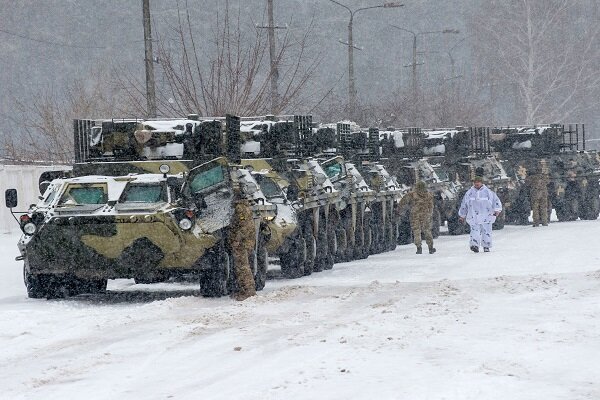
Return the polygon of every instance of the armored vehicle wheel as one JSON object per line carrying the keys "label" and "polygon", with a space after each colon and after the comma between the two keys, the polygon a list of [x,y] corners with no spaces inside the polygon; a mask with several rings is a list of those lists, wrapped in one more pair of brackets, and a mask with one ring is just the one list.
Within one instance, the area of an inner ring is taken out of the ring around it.
{"label": "armored vehicle wheel", "polygon": [[348,255],[351,250],[348,245],[347,236],[345,229],[336,229],[336,238],[335,242],[336,246],[335,259],[336,262],[343,262],[347,261]]}
{"label": "armored vehicle wheel", "polygon": [[371,249],[370,254],[377,254],[381,253],[385,251],[385,228],[384,224],[376,224],[373,220],[371,227],[372,234],[372,238]]}
{"label": "armored vehicle wheel", "polygon": [[256,253],[254,257],[252,257],[255,261],[255,272],[254,276],[255,282],[255,287],[257,291],[262,290],[266,283],[267,278],[268,262],[268,252],[262,236],[259,240]]}
{"label": "armored vehicle wheel", "polygon": [[441,217],[439,209],[437,207],[433,209],[432,220],[432,236],[434,239],[439,237],[440,233]]}
{"label": "armored vehicle wheel", "polygon": [[504,228],[505,224],[505,213],[503,212],[495,219],[497,220],[493,223],[492,228],[494,230],[500,230]]}
{"label": "armored vehicle wheel", "polygon": [[233,261],[231,256],[223,243],[211,250],[209,266],[199,271],[200,289],[201,295],[207,297],[220,297],[228,294],[231,281],[233,277]]}
{"label": "armored vehicle wheel", "polygon": [[412,236],[409,219],[405,216],[400,219],[398,226],[398,239],[397,241],[399,245],[404,245],[412,243]]}
{"label": "armored vehicle wheel", "polygon": [[333,235],[329,236],[329,241],[328,239],[329,245],[328,252],[325,265],[324,264],[324,269],[328,270],[332,269],[335,263],[335,256],[337,252],[337,248],[338,246],[337,241],[337,237],[335,234],[331,234]]}
{"label": "armored vehicle wheel", "polygon": [[397,244],[396,229],[395,223],[389,221],[386,231],[387,232],[386,237],[386,250],[389,251],[394,251],[396,247]]}
{"label": "armored vehicle wheel", "polygon": [[526,190],[523,186],[518,194],[516,198],[512,203],[510,207],[505,209],[502,214],[505,214],[505,224],[518,225],[529,225],[529,216],[531,212],[531,206],[527,192],[526,194]]}
{"label": "armored vehicle wheel", "polygon": [[326,262],[324,266],[324,269],[328,270],[333,268],[335,261],[335,256],[337,252],[338,245],[336,233],[336,226],[333,221],[338,221],[337,219],[329,218],[326,235],[328,239],[328,244]]}
{"label": "armored vehicle wheel", "polygon": [[459,220],[458,214],[454,213],[451,217],[449,217],[447,221],[448,227],[448,233],[451,235],[460,235],[465,233],[465,224],[461,223]]}
{"label": "armored vehicle wheel", "polygon": [[317,247],[316,240],[313,234],[313,229],[312,222],[308,222],[304,227],[303,233],[306,246],[306,256],[304,266],[304,275],[306,276],[311,274],[314,270],[317,252]]}
{"label": "armored vehicle wheel", "polygon": [[292,279],[298,278],[304,275],[304,267],[307,254],[307,248],[305,240],[302,236],[299,236],[290,242],[290,245],[287,253],[280,256],[281,270],[283,276]]}
{"label": "armored vehicle wheel", "polygon": [[321,219],[317,235],[315,239],[316,252],[315,257],[315,261],[313,267],[313,272],[320,272],[324,270],[326,265],[329,251],[329,242],[327,232],[327,228],[325,225],[325,220]]}
{"label": "armored vehicle wheel", "polygon": [[364,259],[368,258],[370,252],[369,251],[372,240],[372,232],[370,226],[366,224],[359,233],[362,233],[362,240],[357,246],[357,254],[356,259]]}
{"label": "armored vehicle wheel", "polygon": [[311,275],[314,270],[316,259],[316,252],[317,246],[315,236],[311,235],[305,238],[306,246],[306,252],[307,256],[305,260],[304,273],[305,276]]}
{"label": "armored vehicle wheel", "polygon": [[49,290],[49,284],[51,279],[50,275],[43,274],[39,274],[35,275],[29,273],[26,266],[24,266],[23,272],[24,282],[27,290],[28,298],[46,298]]}
{"label": "armored vehicle wheel", "polygon": [[589,188],[586,192],[586,198],[582,200],[580,204],[581,204],[579,216],[582,219],[589,220],[593,220],[597,219],[600,214],[600,199],[597,188]]}
{"label": "armored vehicle wheel", "polygon": [[579,213],[579,203],[577,198],[573,197],[568,197],[570,198],[566,198],[562,204],[555,207],[557,218],[560,221],[573,221],[577,220]]}

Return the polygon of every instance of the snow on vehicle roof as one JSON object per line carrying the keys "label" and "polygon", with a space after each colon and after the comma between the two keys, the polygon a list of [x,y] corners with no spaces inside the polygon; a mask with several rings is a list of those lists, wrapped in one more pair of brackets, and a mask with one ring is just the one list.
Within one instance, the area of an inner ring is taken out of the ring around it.
{"label": "snow on vehicle roof", "polygon": [[423,131],[424,135],[424,140],[440,139],[449,138],[453,138],[459,131],[455,129],[445,129],[441,130],[437,130]]}
{"label": "snow on vehicle roof", "polygon": [[175,132],[175,134],[183,134],[185,130],[186,124],[191,124],[195,128],[200,122],[200,121],[185,119],[179,120],[148,120],[141,123],[145,129],[150,128],[149,130],[156,132]]}

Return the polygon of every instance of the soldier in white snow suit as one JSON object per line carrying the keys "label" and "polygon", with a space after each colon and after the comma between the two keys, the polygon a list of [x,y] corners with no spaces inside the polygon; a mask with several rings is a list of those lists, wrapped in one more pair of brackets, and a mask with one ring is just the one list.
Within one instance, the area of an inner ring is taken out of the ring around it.
{"label": "soldier in white snow suit", "polygon": [[473,180],[473,185],[464,196],[459,211],[460,222],[464,222],[466,220],[470,227],[470,249],[474,252],[479,252],[479,247],[483,246],[485,252],[489,252],[489,250],[492,245],[492,225],[502,210],[502,204],[496,193],[483,184],[483,179],[477,175]]}

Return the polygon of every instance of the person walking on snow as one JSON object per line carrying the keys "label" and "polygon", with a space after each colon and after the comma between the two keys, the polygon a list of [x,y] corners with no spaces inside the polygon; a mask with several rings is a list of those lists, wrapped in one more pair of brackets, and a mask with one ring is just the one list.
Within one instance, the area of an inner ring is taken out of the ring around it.
{"label": "person walking on snow", "polygon": [[414,190],[411,191],[402,198],[399,205],[399,209],[406,206],[410,206],[410,223],[413,236],[413,241],[417,248],[416,254],[422,254],[422,242],[421,233],[424,236],[429,249],[429,253],[432,254],[437,250],[433,247],[432,226],[432,217],[434,204],[433,199],[433,195],[427,191],[427,188],[424,182],[418,181]]}
{"label": "person walking on snow", "polygon": [[492,225],[496,218],[502,211],[502,204],[496,193],[483,184],[483,179],[477,175],[473,180],[473,185],[466,193],[463,198],[458,214],[462,223],[467,222],[470,227],[470,249],[474,252],[479,252],[479,247],[483,246],[484,252],[488,252],[492,245]]}

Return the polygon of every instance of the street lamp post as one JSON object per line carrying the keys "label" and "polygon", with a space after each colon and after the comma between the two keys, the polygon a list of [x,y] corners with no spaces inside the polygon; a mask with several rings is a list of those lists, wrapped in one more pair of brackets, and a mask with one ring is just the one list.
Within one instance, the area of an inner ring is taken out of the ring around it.
{"label": "street lamp post", "polygon": [[[452,54],[453,50],[454,50],[462,43],[467,39],[471,37],[473,35],[469,35],[469,36],[464,37],[458,41],[446,51],[446,52],[450,59],[451,66],[450,77],[447,79],[453,81],[457,78],[462,77],[456,75],[455,65],[455,61],[456,61]],[[452,90],[454,93],[454,82],[452,85]]]}
{"label": "street lamp post", "polygon": [[355,117],[356,101],[357,93],[355,85],[354,67],[353,60],[353,54],[354,48],[360,49],[354,46],[353,41],[353,21],[354,15],[360,11],[378,8],[395,8],[402,7],[403,4],[392,2],[385,3],[380,5],[359,8],[355,10],[352,10],[344,4],[342,4],[335,0],[330,0],[331,2],[340,6],[346,9],[350,15],[348,26],[348,42],[343,44],[347,45],[348,49],[348,78],[349,80],[348,85],[349,107],[350,118],[352,119]]}
{"label": "street lamp post", "polygon": [[417,121],[416,122],[418,111],[418,95],[417,72],[417,65],[419,65],[417,62],[417,40],[418,36],[430,34],[459,34],[461,31],[454,29],[449,29],[434,31],[414,32],[410,30],[394,25],[389,25],[395,28],[413,35],[412,63],[410,65],[412,68],[412,90],[413,104],[414,114],[412,119],[414,124],[416,125]]}

